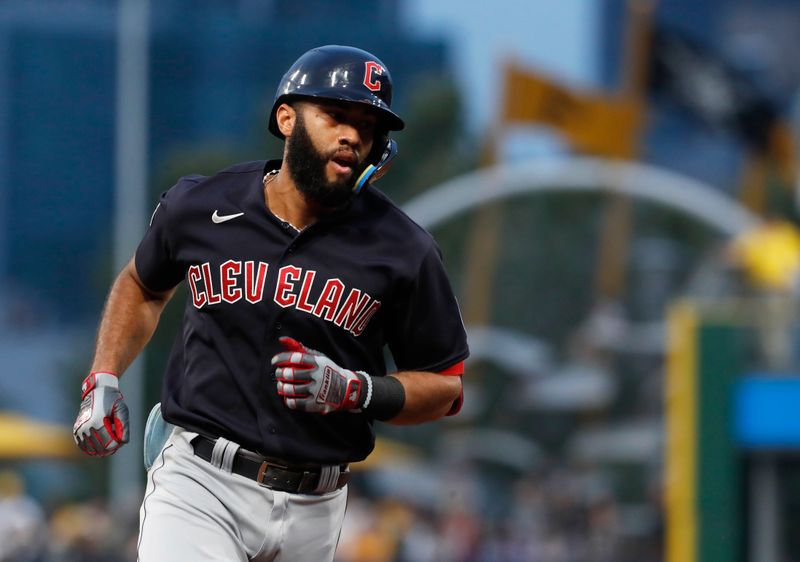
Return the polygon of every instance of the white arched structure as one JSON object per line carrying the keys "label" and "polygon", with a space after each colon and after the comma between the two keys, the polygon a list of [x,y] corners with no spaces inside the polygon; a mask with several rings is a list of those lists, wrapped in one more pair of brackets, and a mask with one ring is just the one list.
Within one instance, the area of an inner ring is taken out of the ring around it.
{"label": "white arched structure", "polygon": [[[560,157],[497,165],[455,178],[432,188],[403,206],[410,217],[425,228],[431,229],[446,221],[491,202],[535,193],[619,193],[673,209],[692,217],[725,236],[734,236],[757,225],[760,218],[714,187],[670,171],[639,163],[614,161],[585,157]],[[476,352],[471,359],[481,358],[494,360],[517,375],[535,379],[549,358],[547,346],[522,334],[494,327],[472,326],[469,339],[475,339]]]}
{"label": "white arched structure", "polygon": [[727,236],[733,236],[756,225],[760,221],[757,216],[714,187],[671,171],[636,162],[612,161],[587,157],[560,157],[496,165],[450,180],[432,188],[404,205],[404,209],[411,218],[424,227],[430,229],[447,220],[487,203],[520,195],[545,192],[594,192],[623,194],[681,211]]}

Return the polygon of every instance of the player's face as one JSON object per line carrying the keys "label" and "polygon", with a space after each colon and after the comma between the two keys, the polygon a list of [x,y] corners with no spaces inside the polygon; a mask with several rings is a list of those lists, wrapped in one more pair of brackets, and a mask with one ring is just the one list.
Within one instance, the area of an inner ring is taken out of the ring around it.
{"label": "player's face", "polygon": [[371,109],[351,103],[324,102],[320,103],[301,103],[296,105],[296,117],[292,133],[287,139],[287,164],[298,188],[306,198],[326,208],[334,208],[345,204],[352,196],[352,186],[367,164],[366,159],[372,146],[377,119]]}

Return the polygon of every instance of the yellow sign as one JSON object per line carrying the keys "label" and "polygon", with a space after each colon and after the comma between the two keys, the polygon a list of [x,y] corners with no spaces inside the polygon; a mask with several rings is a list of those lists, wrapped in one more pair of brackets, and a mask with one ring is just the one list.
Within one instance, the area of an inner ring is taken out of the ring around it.
{"label": "yellow sign", "polygon": [[800,275],[800,230],[789,221],[775,218],[767,220],[757,228],[742,235],[735,240],[732,249],[733,256],[741,265],[754,285],[763,289],[778,291],[791,292],[796,289]]}
{"label": "yellow sign", "polygon": [[546,124],[558,129],[576,149],[587,153],[609,157],[630,158],[637,153],[638,133],[642,119],[641,104],[633,100],[620,97],[588,93],[578,93],[528,71],[509,65],[505,75],[505,101],[503,108],[502,120],[506,124],[521,122]]}
{"label": "yellow sign", "polygon": [[0,412],[0,461],[7,460],[37,459],[70,459],[78,456],[78,449],[73,440],[72,434],[69,428],[27,418],[20,415],[6,412]]}

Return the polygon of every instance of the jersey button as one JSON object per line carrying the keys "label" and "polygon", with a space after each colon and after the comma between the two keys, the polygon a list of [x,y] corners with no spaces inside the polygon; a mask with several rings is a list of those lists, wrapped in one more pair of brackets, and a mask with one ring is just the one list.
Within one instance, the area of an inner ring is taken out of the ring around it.
{"label": "jersey button", "polygon": [[282,329],[282,325],[280,322],[276,322],[274,325],[274,329],[277,331],[279,331]]}
{"label": "jersey button", "polygon": [[268,428],[269,433],[271,434],[275,434],[277,433],[277,429],[274,425],[270,425]]}

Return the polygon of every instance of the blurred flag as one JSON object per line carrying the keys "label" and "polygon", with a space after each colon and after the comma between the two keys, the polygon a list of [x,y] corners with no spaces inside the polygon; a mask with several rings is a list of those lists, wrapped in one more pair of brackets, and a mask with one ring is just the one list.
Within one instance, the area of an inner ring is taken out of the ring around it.
{"label": "blurred flag", "polygon": [[653,32],[649,78],[649,91],[656,96],[665,96],[686,110],[697,120],[714,130],[732,134],[743,140],[748,149],[742,182],[741,197],[744,203],[756,210],[763,210],[768,204],[767,193],[771,177],[775,177],[784,188],[792,188],[796,171],[794,141],[779,104],[768,96],[752,77],[708,47],[680,32],[669,29],[660,29]]}
{"label": "blurred flag", "polygon": [[672,30],[659,29],[653,32],[652,40],[649,88],[652,94],[666,96],[693,115],[698,120],[716,130],[731,132],[742,138],[751,149],[763,152],[769,149],[773,129],[779,120],[780,114],[778,107],[757,85],[753,79],[727,61],[720,55],[682,33]]}
{"label": "blurred flag", "polygon": [[587,153],[610,157],[631,158],[637,153],[638,133],[642,118],[641,105],[634,100],[585,92],[577,92],[527,70],[510,64],[505,71],[505,96],[502,115],[503,124],[524,123],[542,123],[558,129],[576,149]]}
{"label": "blurred flag", "polygon": [[774,124],[770,131],[767,150],[775,163],[777,172],[779,177],[784,184],[791,187],[794,184],[797,173],[796,150],[794,139],[790,124],[785,120],[780,120]]}

